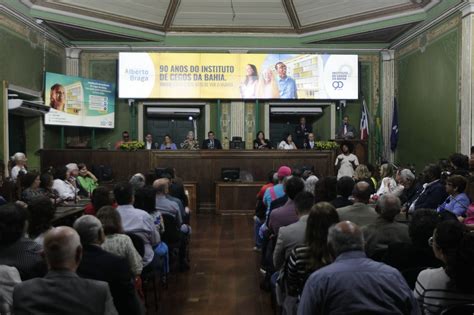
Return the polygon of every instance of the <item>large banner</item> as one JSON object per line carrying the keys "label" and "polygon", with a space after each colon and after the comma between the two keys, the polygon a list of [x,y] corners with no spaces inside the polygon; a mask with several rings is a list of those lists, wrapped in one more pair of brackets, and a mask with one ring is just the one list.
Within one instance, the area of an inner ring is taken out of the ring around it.
{"label": "large banner", "polygon": [[45,104],[51,106],[51,110],[45,116],[45,124],[54,125],[76,126],[106,128],[114,128],[115,98],[116,95],[115,84],[107,82],[78,77],[69,76],[53,73],[46,73],[45,84]]}
{"label": "large banner", "polygon": [[230,99],[358,99],[358,55],[276,54],[224,54],[202,53],[119,53],[119,98],[155,98]]}

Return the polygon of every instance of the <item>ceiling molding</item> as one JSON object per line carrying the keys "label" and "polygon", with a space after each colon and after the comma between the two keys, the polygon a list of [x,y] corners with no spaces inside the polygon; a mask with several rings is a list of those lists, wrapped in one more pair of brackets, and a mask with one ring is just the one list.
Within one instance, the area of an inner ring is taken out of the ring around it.
{"label": "ceiling molding", "polygon": [[166,31],[170,30],[171,25],[177,13],[181,1],[179,0],[170,0],[170,4],[169,5],[166,13],[164,18],[163,25],[163,29]]}
{"label": "ceiling molding", "polygon": [[293,28],[296,33],[299,33],[301,29],[301,25],[296,9],[292,0],[282,0],[282,3],[287,15],[290,22]]}

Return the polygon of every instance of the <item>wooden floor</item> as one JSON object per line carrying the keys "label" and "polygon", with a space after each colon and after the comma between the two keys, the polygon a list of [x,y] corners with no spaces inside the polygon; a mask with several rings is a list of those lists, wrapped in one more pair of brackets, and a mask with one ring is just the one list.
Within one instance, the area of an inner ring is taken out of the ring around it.
{"label": "wooden floor", "polygon": [[243,315],[268,315],[272,314],[269,294],[260,290],[259,285],[261,277],[259,270],[259,254],[253,251],[253,220],[251,216],[235,215],[197,215],[192,221],[193,232],[190,245],[191,269],[187,272],[171,276],[169,280],[169,288],[163,293],[159,314],[172,315],[212,315],[216,314]]}

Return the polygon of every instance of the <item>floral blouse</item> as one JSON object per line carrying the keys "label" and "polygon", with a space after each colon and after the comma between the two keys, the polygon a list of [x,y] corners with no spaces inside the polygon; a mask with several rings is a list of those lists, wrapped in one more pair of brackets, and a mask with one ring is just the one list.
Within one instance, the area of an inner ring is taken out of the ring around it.
{"label": "floral blouse", "polygon": [[143,268],[142,259],[141,257],[135,248],[131,240],[127,235],[123,234],[110,234],[112,235],[107,235],[102,247],[106,251],[121,257],[125,257],[129,263],[131,270],[134,275],[140,275]]}

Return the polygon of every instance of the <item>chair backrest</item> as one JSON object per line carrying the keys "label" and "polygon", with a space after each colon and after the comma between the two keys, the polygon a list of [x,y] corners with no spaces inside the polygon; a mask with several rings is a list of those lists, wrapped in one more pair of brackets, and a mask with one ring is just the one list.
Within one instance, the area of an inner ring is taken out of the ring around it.
{"label": "chair backrest", "polygon": [[110,166],[100,164],[102,165],[93,165],[92,168],[92,173],[96,176],[99,181],[99,182],[106,181],[111,181],[113,178],[113,174],[112,169]]}
{"label": "chair backrest", "polygon": [[440,314],[441,315],[470,315],[474,314],[474,304],[459,304],[457,305],[449,306],[443,310]]}
{"label": "chair backrest", "polygon": [[409,288],[413,290],[415,287],[416,281],[420,272],[428,268],[429,267],[416,267],[414,268],[409,268],[401,271],[402,276],[404,277],[409,287]]}
{"label": "chair backrest", "polygon": [[179,228],[178,227],[178,223],[176,219],[173,215],[166,213],[162,212],[163,221],[165,228],[165,230],[161,237],[162,240],[169,245],[172,244],[177,243],[180,241],[181,237],[181,233]]}
{"label": "chair backrest", "polygon": [[131,233],[126,233],[130,238],[135,248],[142,258],[144,255],[145,251],[145,247],[143,239],[139,236],[135,234]]}

